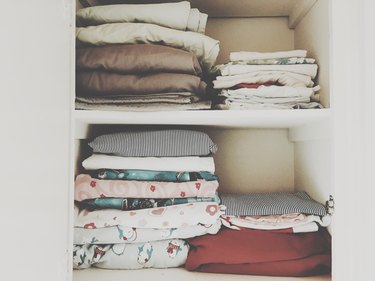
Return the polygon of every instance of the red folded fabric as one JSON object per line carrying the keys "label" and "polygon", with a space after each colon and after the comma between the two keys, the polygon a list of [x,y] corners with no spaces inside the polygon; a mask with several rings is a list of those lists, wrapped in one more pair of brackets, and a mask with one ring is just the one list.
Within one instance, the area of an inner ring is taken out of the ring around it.
{"label": "red folded fabric", "polygon": [[265,83],[261,84],[255,83],[242,83],[235,85],[233,88],[237,89],[242,88],[255,88],[255,89],[261,86],[269,86],[273,85],[280,86],[282,85],[278,83]]}
{"label": "red folded fabric", "polygon": [[277,276],[309,276],[329,273],[331,270],[331,252],[330,237],[328,233],[325,229],[321,229],[317,232],[309,233],[281,233],[247,229],[240,230],[222,229],[218,234],[201,236],[188,240],[190,247],[189,254],[185,265],[188,270],[206,272],[243,274]]}

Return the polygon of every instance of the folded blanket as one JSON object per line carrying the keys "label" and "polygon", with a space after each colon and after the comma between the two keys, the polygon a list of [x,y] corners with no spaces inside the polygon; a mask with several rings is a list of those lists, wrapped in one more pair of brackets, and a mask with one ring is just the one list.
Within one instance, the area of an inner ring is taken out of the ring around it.
{"label": "folded blanket", "polygon": [[86,199],[82,201],[75,201],[76,205],[81,209],[86,209],[89,211],[104,209],[115,209],[127,211],[128,210],[136,210],[141,209],[163,207],[175,205],[191,203],[200,202],[213,202],[220,203],[220,198],[216,195],[215,197],[196,197],[174,198],[117,198],[111,197],[107,198],[103,198]]}
{"label": "folded blanket", "polygon": [[93,150],[94,153],[101,153],[121,156],[140,157],[167,157],[190,156],[204,156],[217,152],[217,146],[206,133],[198,131],[177,129],[170,130],[158,130],[136,131],[129,131],[102,135],[97,137],[88,144]]}
{"label": "folded blanket", "polygon": [[139,170],[124,170],[102,169],[98,169],[100,170],[91,171],[91,177],[100,179],[125,180],[151,181],[170,182],[182,182],[195,181],[201,179],[208,181],[219,181],[218,176],[206,171],[193,172],[179,171],[161,171]]}
{"label": "folded blanket", "polygon": [[166,46],[150,44],[144,44],[126,45],[120,44],[116,45],[95,46],[83,48],[78,48],[76,52],[76,67],[80,70],[102,70],[126,74],[155,73],[159,72],[176,73],[184,73],[199,76],[203,72],[195,55],[186,51]]}
{"label": "folded blanket", "polygon": [[108,244],[123,243],[127,244],[132,243],[140,243],[145,242],[179,238],[182,239],[190,238],[207,234],[216,234],[219,230],[221,226],[221,222],[218,220],[215,224],[205,225],[200,224],[179,228],[151,229],[153,228],[137,228],[122,226],[122,225],[111,227],[93,229],[77,228],[79,227],[74,228],[74,234],[73,243],[77,245],[90,244]]}
{"label": "folded blanket", "polygon": [[176,111],[199,110],[208,110],[212,108],[212,103],[210,100],[204,101],[200,101],[182,104],[173,102],[156,102],[148,103],[150,102],[132,103],[91,103],[83,102],[76,100],[75,104],[75,108],[79,110],[89,110],[112,111],[118,111],[141,112],[146,112],[169,111]]}
{"label": "folded blanket", "polygon": [[249,52],[245,51],[237,52],[231,52],[230,55],[230,61],[236,61],[260,59],[270,59],[281,58],[300,57],[305,58],[307,54],[307,50],[293,50],[289,51],[269,52]]}
{"label": "folded blanket", "polygon": [[187,74],[167,73],[162,73],[143,75],[138,75],[111,73],[98,71],[86,71],[84,72],[77,72],[76,77],[76,86],[77,96],[96,96],[100,97],[107,96],[139,95],[155,94],[173,92],[191,92],[201,95],[205,95],[206,84],[197,76]]}
{"label": "folded blanket", "polygon": [[232,97],[232,96],[227,98],[227,101],[232,103],[232,106],[234,103],[243,104],[288,104],[293,102],[296,103],[306,103],[310,102],[310,98],[308,97],[261,97],[257,96],[241,97]]}
{"label": "folded blanket", "polygon": [[74,225],[75,227],[92,228],[102,228],[120,225],[129,227],[150,228],[177,228],[190,226],[200,224],[208,225],[217,223],[220,217],[223,213],[217,203],[213,202],[198,202],[194,203],[190,203],[163,207],[127,211],[107,209],[90,212],[84,209],[76,214]]}
{"label": "folded blanket", "polygon": [[226,64],[219,68],[220,73],[224,76],[233,75],[245,74],[246,73],[262,71],[273,71],[290,72],[309,76],[314,79],[316,76],[318,68],[317,64],[305,64],[283,65],[252,65],[230,64]]}
{"label": "folded blanket", "polygon": [[228,229],[222,229],[214,236],[201,236],[187,240],[190,245],[189,254],[185,265],[188,270],[207,272],[222,273],[247,274],[273,276],[302,276],[319,275],[329,273],[331,269],[331,262],[330,237],[326,230],[322,229],[317,232],[303,233],[280,233],[269,231],[242,229],[241,231]]}
{"label": "folded blanket", "polygon": [[177,183],[179,182],[167,182],[145,181],[113,180],[105,180],[95,179],[85,174],[81,174],[76,177],[75,183],[74,198],[77,201],[82,201],[86,199],[89,199],[105,197],[114,197],[121,198],[125,197],[140,198],[174,198],[197,197],[213,197],[219,185],[217,181],[209,181],[201,180]]}
{"label": "folded blanket", "polygon": [[230,76],[217,76],[213,82],[214,88],[218,89],[223,88],[230,88],[238,84],[245,83],[254,83],[259,84],[272,83],[276,83],[280,85],[294,87],[312,87],[314,84],[310,76],[290,72],[272,71],[260,71],[256,72],[250,73]]}
{"label": "folded blanket", "polygon": [[311,198],[306,192],[274,192],[272,193],[263,193],[241,194],[220,194],[222,202],[227,208],[225,212],[226,215],[235,216],[247,216],[270,215],[274,215],[296,213],[301,213],[322,216],[328,215],[325,206]]}
{"label": "folded blanket", "polygon": [[200,171],[206,171],[214,173],[215,169],[213,157],[128,157],[114,156],[99,154],[94,154],[82,162],[82,166],[87,170],[95,170],[104,168],[111,169],[138,169],[158,171],[185,171],[189,172]]}
{"label": "folded blanket", "polygon": [[157,241],[133,244],[119,244],[97,245],[74,245],[73,250],[73,269],[80,269],[87,268],[91,266],[106,269],[125,269],[158,268],[179,267],[185,263],[189,247],[187,243],[183,240],[178,239]]}
{"label": "folded blanket", "polygon": [[76,14],[77,22],[82,25],[97,25],[105,23],[133,22],[150,23],[171,28],[185,31],[186,30],[197,32],[204,33],[207,20],[207,14],[201,13],[196,9],[191,9],[190,2],[186,1],[175,3],[149,4],[133,4],[128,4],[110,5],[89,7],[78,10]]}
{"label": "folded blanket", "polygon": [[200,33],[181,31],[163,27],[154,24],[134,23],[113,23],[96,26],[82,27],[76,29],[76,37],[79,42],[85,44],[97,45],[118,44],[137,44],[141,43],[160,44],[185,50],[190,52],[196,55],[201,64],[205,69],[209,69],[215,64],[219,51],[219,41],[213,39]]}

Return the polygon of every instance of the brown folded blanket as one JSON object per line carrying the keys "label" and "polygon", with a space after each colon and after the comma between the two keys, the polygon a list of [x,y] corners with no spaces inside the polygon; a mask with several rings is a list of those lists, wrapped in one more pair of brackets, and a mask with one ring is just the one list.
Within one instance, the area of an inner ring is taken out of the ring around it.
{"label": "brown folded blanket", "polygon": [[96,46],[78,49],[76,52],[76,63],[77,69],[86,70],[102,70],[127,74],[155,73],[159,72],[182,73],[200,76],[202,73],[202,69],[195,55],[189,52],[183,50],[165,46],[149,44],[143,44],[129,45],[121,44],[117,45]]}
{"label": "brown folded blanket", "polygon": [[95,96],[99,97],[108,96],[135,95],[142,95],[173,92],[191,92],[200,95],[205,95],[206,83],[196,76],[187,74],[165,73],[152,74],[148,75],[125,75],[114,73],[95,71],[90,71],[86,72],[77,72],[76,79],[76,96]]}

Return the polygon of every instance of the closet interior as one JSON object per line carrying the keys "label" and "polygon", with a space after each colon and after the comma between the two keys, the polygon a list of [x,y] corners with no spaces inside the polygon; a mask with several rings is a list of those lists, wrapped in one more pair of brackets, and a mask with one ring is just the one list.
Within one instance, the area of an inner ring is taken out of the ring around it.
{"label": "closet interior", "polygon": [[[208,15],[205,35],[220,41],[220,50],[216,63],[221,64],[228,62],[230,52],[241,51],[268,52],[295,50],[307,50],[308,56],[314,58],[319,68],[315,83],[320,86],[319,101],[325,108],[319,109],[215,110],[172,111],[137,112],[125,111],[87,110],[73,110],[72,120],[74,131],[74,177],[83,172],[82,161],[91,155],[88,143],[100,135],[133,130],[187,129],[206,133],[219,148],[213,156],[215,163],[215,174],[220,178],[218,192],[240,194],[274,192],[290,192],[305,191],[313,198],[324,205],[333,193],[332,186],[332,164],[330,90],[330,0],[324,0],[191,0],[191,6]],[[142,280],[148,278],[156,280],[168,279],[191,280],[199,279],[210,280],[273,280],[277,281],[296,280],[331,280],[331,275],[292,278],[286,277],[221,274],[190,272],[183,268],[126,270],[106,270],[93,268],[73,271],[73,281],[100,280],[114,280],[134,278]],[[150,1],[104,0],[102,1],[77,1],[76,10],[82,8],[82,4],[97,5],[122,3],[131,4],[177,2],[179,1]],[[71,217],[71,226],[73,229],[73,211]],[[328,228],[334,240],[332,228]]]}

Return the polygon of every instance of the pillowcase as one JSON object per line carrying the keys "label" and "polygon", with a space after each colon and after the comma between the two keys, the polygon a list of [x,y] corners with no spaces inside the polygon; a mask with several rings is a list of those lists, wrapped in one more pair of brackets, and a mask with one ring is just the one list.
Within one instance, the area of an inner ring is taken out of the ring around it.
{"label": "pillowcase", "polygon": [[227,207],[225,214],[233,216],[246,216],[269,215],[273,215],[297,213],[301,213],[321,216],[325,216],[327,213],[325,206],[311,198],[306,192],[275,192],[273,193],[264,193],[242,194],[221,194],[222,204]]}
{"label": "pillowcase", "polygon": [[132,131],[99,136],[89,143],[89,146],[92,147],[94,153],[103,153],[121,156],[140,157],[168,157],[191,156],[204,156],[217,152],[217,146],[210,138],[207,134],[202,132],[189,130],[156,130],[154,131]]}

